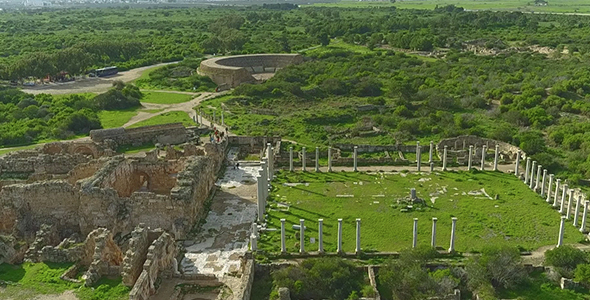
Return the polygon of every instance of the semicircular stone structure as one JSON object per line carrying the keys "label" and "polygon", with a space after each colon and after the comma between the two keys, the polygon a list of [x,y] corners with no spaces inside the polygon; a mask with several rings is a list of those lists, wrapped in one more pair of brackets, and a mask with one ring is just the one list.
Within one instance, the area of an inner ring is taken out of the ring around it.
{"label": "semicircular stone structure", "polygon": [[198,72],[202,75],[209,76],[218,86],[232,88],[236,87],[242,83],[249,82],[258,82],[256,74],[273,73],[283,68],[292,64],[297,64],[303,62],[303,57],[299,54],[253,54],[251,55],[239,55],[213,58],[202,61]]}

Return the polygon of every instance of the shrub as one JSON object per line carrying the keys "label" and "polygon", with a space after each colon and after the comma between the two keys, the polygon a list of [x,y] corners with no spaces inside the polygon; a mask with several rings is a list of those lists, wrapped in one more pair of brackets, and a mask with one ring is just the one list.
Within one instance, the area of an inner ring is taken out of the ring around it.
{"label": "shrub", "polygon": [[566,245],[549,250],[545,251],[545,264],[547,265],[565,269],[565,270],[572,271],[580,264],[586,263],[588,261],[587,256],[585,252],[571,246]]}

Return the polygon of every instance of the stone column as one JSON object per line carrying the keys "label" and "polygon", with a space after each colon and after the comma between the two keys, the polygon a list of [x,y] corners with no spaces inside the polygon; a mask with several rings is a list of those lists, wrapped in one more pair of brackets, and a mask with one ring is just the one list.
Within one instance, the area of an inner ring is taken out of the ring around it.
{"label": "stone column", "polygon": [[320,171],[319,168],[319,147],[316,147],[315,156],[316,154],[315,165],[315,172],[319,172]]}
{"label": "stone column", "polygon": [[565,228],[564,227],[566,218],[565,216],[561,216],[561,220],[560,224],[559,235],[558,240],[557,247],[559,247],[563,245],[563,237]]}
{"label": "stone column", "polygon": [[271,143],[267,143],[267,149],[268,167],[268,176],[269,182],[272,181],[274,170],[273,171],[274,159],[274,152]]}
{"label": "stone column", "polygon": [[180,275],[180,273],[178,267],[178,262],[176,258],[172,258],[172,263],[173,267],[174,275]]}
{"label": "stone column", "polygon": [[199,123],[200,125],[204,125],[203,122],[203,118],[202,111],[199,111]]}
{"label": "stone column", "polygon": [[468,157],[468,170],[471,170],[472,166],[472,159],[473,145],[471,145],[469,146]]}
{"label": "stone column", "polygon": [[561,199],[560,208],[559,212],[563,214],[565,209],[565,200],[567,192],[568,186],[567,184],[564,184],[562,190],[562,194]]}
{"label": "stone column", "polygon": [[543,175],[541,185],[541,189],[540,194],[541,192],[541,197],[544,197],[545,184],[546,180],[547,171],[545,168],[543,171]]}
{"label": "stone column", "polygon": [[318,219],[318,252],[320,253],[324,253],[323,242],[323,219]]}
{"label": "stone column", "polygon": [[570,192],[569,195],[567,208],[566,215],[566,219],[568,219],[569,220],[571,212],[571,207],[574,191],[574,189],[570,189],[569,192]]}
{"label": "stone column", "polygon": [[589,201],[584,201],[584,208],[582,216],[582,219],[580,227],[580,232],[585,233],[586,231],[586,222],[588,207]]}
{"label": "stone column", "polygon": [[556,184],[553,203],[553,207],[557,207],[558,205],[558,199],[560,184],[561,179],[556,179]]}
{"label": "stone column", "polygon": [[529,188],[532,189],[533,189],[534,185],[534,175],[537,163],[537,161],[533,161],[532,164],[531,171],[530,175],[529,182],[526,182],[529,184]]}
{"label": "stone column", "polygon": [[494,166],[494,171],[498,171],[499,154],[499,145],[497,144],[495,145],[495,149]]}
{"label": "stone column", "polygon": [[251,233],[250,239],[251,237],[251,250],[252,252],[256,252],[257,250],[257,239],[256,235],[252,234]]}
{"label": "stone column", "polygon": [[263,224],[264,220],[264,213],[265,209],[264,204],[264,182],[262,178],[262,176],[257,176],[257,197],[258,217],[258,222]]}
{"label": "stone column", "polygon": [[305,228],[304,224],[305,220],[304,219],[300,219],[300,248],[299,252],[301,253],[305,253],[305,244],[304,246],[305,240],[305,235],[304,237]]}
{"label": "stone column", "polygon": [[268,178],[267,171],[268,173],[267,164],[267,160],[265,157],[261,163],[261,169],[262,167],[261,174],[260,174],[262,178],[261,179],[263,183],[263,192],[264,192],[263,196],[263,200],[265,200],[268,196]]}
{"label": "stone column", "polygon": [[450,246],[449,251],[450,253],[454,252],[455,248],[455,238],[456,226],[457,218],[453,216],[452,220],[451,237],[450,242]]}
{"label": "stone column", "polygon": [[553,183],[554,175],[555,174],[550,174],[549,179],[547,190],[547,196],[546,201],[547,203],[551,203],[551,192]]}
{"label": "stone column", "polygon": [[525,177],[524,180],[525,184],[528,183],[528,178],[530,170],[530,165],[531,161],[529,156],[528,158],[527,156],[526,161]]}
{"label": "stone column", "polygon": [[212,123],[215,123],[216,115],[216,111],[214,110],[213,112]]}
{"label": "stone column", "polygon": [[576,206],[574,211],[573,224],[576,228],[577,227],[579,215],[580,204],[581,202],[581,198],[582,197],[578,196],[576,202]]}
{"label": "stone column", "polygon": [[485,145],[483,145],[482,148],[481,166],[481,171],[484,171],[485,169],[485,157],[487,149],[487,146]]}
{"label": "stone column", "polygon": [[332,172],[332,147],[329,147],[328,150],[328,172]]}
{"label": "stone column", "polygon": [[413,221],[413,239],[412,248],[416,248],[417,247],[417,243],[418,225],[418,218],[414,218]]}
{"label": "stone column", "polygon": [[432,231],[431,242],[431,246],[432,248],[436,248],[436,234],[437,218],[432,218]]}
{"label": "stone column", "polygon": [[306,172],[306,147],[302,147],[302,171]]}
{"label": "stone column", "polygon": [[534,191],[536,192],[540,187],[540,179],[541,175],[542,165],[538,165],[537,168],[536,177],[536,181],[534,187]]}
{"label": "stone column", "polygon": [[293,149],[292,145],[289,149],[289,171],[292,172],[293,172]]}
{"label": "stone column", "polygon": [[225,126],[224,119],[224,113],[222,109],[221,114],[221,125],[224,126]]}
{"label": "stone column", "polygon": [[342,219],[338,219],[338,232],[337,249],[337,253],[339,254],[343,253],[342,246]]}
{"label": "stone column", "polygon": [[445,144],[443,152],[443,165],[442,170],[445,171],[447,170],[447,147]]}
{"label": "stone column", "polygon": [[417,171],[420,172],[421,170],[421,152],[420,143],[421,142],[417,141],[416,151],[416,155]]}
{"label": "stone column", "polygon": [[287,252],[286,249],[286,245],[285,228],[285,219],[280,219],[281,225],[281,253],[283,253],[283,254]]}
{"label": "stone column", "polygon": [[433,172],[434,170],[434,162],[430,162],[430,172]]}
{"label": "stone column", "polygon": [[356,246],[355,251],[357,255],[361,253],[361,220],[362,219],[358,218],[356,220]]}
{"label": "stone column", "polygon": [[430,141],[429,156],[429,163],[432,163],[433,161],[433,157],[434,145],[433,141]]}
{"label": "stone column", "polygon": [[355,172],[359,171],[357,169],[357,156],[358,146],[354,146],[353,155],[353,171]]}
{"label": "stone column", "polygon": [[515,165],[515,174],[518,178],[519,176],[519,167],[521,152],[520,150],[517,150],[517,153]]}

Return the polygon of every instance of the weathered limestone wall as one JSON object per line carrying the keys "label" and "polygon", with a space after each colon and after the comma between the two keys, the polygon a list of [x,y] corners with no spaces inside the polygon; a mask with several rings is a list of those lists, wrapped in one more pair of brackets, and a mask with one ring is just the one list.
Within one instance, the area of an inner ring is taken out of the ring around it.
{"label": "weathered limestone wall", "polygon": [[85,286],[93,286],[102,276],[109,275],[118,275],[120,271],[120,267],[123,259],[122,253],[120,249],[113,240],[113,236],[111,232],[104,228],[98,228],[89,234],[84,243],[86,247],[86,253],[81,262],[84,265],[88,265],[88,261],[90,261],[88,269],[84,276],[86,277]]}
{"label": "weathered limestone wall", "polygon": [[129,241],[129,248],[125,254],[123,261],[122,274],[122,280],[125,285],[131,287],[134,285],[143,269],[143,265],[146,259],[148,248],[150,244],[148,237],[148,231],[144,224],[139,224],[131,234],[131,238]]}
{"label": "weathered limestone wall", "polygon": [[180,123],[170,123],[172,124],[167,124],[148,126],[133,128],[120,128],[93,130],[90,131],[90,136],[93,141],[101,143],[110,140],[114,141],[118,146],[125,145],[142,145],[147,143],[178,144],[188,141],[187,129]]}
{"label": "weathered limestone wall", "polygon": [[[17,173],[15,174],[25,173],[34,174],[32,173],[43,174],[66,174],[76,166],[76,165],[90,161],[92,158],[86,155],[77,153],[78,154],[51,155],[39,154],[39,152],[27,151],[29,152],[23,153],[16,152],[13,154],[8,154],[0,159],[0,174],[5,173]],[[29,157],[22,154],[31,154]]]}
{"label": "weathered limestone wall", "polygon": [[298,54],[254,54],[252,55],[239,55],[233,56],[212,58],[201,62],[199,69],[199,73],[203,75],[208,76],[218,85],[233,88],[245,82],[253,82],[257,80],[251,74],[260,73],[273,73],[280,69],[292,64],[297,64],[303,62],[303,57]]}
{"label": "weathered limestone wall", "polygon": [[40,152],[44,154],[54,155],[63,154],[79,154],[92,156],[93,158],[97,158],[101,156],[112,155],[112,150],[105,148],[97,143],[91,142],[55,142],[46,144],[41,147]]}
{"label": "weathered limestone wall", "polygon": [[156,291],[154,287],[158,277],[162,275],[162,271],[171,275],[173,271],[177,250],[174,238],[169,233],[164,233],[150,245],[147,254],[147,258],[143,266],[143,270],[141,273],[129,295],[129,300],[146,300]]}
{"label": "weathered limestone wall", "polygon": [[5,233],[11,233],[14,227],[18,233],[24,235],[28,232],[33,232],[37,230],[41,224],[54,224],[59,231],[67,235],[77,231],[79,202],[79,197],[78,190],[72,185],[66,181],[62,180],[37,182],[29,184],[17,184],[4,186],[0,192],[0,232]]}
{"label": "weathered limestone wall", "polygon": [[253,258],[247,258],[245,263],[242,264],[243,270],[241,275],[240,284],[237,290],[232,291],[234,295],[233,300],[249,300],[251,295],[255,272],[255,262]]}

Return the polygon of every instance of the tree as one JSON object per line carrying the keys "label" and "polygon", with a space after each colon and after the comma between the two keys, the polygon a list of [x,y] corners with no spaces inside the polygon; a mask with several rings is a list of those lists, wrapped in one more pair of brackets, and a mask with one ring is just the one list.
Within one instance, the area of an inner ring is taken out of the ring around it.
{"label": "tree", "polygon": [[586,253],[581,250],[568,245],[564,245],[545,252],[545,264],[551,266],[563,269],[567,272],[572,272],[579,265],[588,262],[588,258]]}
{"label": "tree", "polygon": [[518,249],[505,246],[490,246],[483,249],[481,256],[471,258],[466,268],[469,279],[468,283],[472,290],[476,290],[483,286],[490,284],[495,288],[512,288],[527,278],[527,274],[521,262],[520,253]]}

